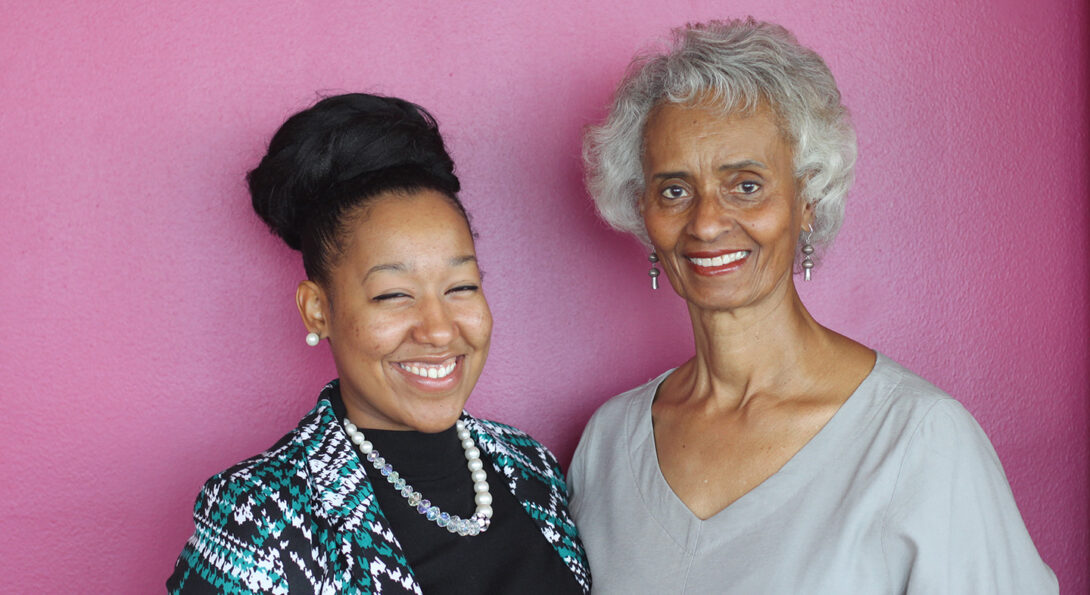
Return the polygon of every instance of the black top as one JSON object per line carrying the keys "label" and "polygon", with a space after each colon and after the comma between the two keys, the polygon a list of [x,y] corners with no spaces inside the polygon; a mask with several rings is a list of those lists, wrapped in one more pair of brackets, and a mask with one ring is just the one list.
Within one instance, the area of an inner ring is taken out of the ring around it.
{"label": "black top", "polygon": [[[493,501],[493,516],[489,530],[476,536],[461,536],[451,533],[418,513],[371,464],[364,462],[379,505],[389,521],[424,594],[583,593],[572,573],[498,475],[486,453],[481,454]],[[475,511],[473,484],[456,428],[433,434],[411,431],[360,429],[388,464],[417,491],[444,512],[468,519]],[[330,399],[342,425],[346,414],[339,392]]]}

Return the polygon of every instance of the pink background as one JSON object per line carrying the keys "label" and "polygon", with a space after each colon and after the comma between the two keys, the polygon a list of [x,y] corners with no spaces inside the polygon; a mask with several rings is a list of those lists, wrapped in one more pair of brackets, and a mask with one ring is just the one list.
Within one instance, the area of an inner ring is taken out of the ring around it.
{"label": "pink background", "polygon": [[495,325],[492,355],[468,408],[528,429],[568,461],[585,420],[602,400],[688,358],[693,348],[683,304],[671,290],[650,292],[643,248],[599,223],[581,185],[580,138],[582,126],[598,120],[633,51],[682,22],[751,14],[784,24],[827,59],[855,116],[861,157],[842,235],[802,296],[819,321],[890,355],[962,400],[995,443],[1030,531],[1067,593],[1088,592],[1087,230],[1087,6],[1079,0],[890,2],[803,0],[497,3],[487,8],[453,1],[437,8],[409,2],[256,3],[0,2],[0,374],[4,427],[0,440],[0,592],[158,592],[190,531],[193,500],[206,477],[268,446],[313,405],[319,387],[335,373],[326,348],[309,349],[292,298],[302,265],[251,213],[243,179],[277,125],[324,92],[362,90],[399,95],[429,107],[440,121],[464,180],[464,200],[474,216]]}

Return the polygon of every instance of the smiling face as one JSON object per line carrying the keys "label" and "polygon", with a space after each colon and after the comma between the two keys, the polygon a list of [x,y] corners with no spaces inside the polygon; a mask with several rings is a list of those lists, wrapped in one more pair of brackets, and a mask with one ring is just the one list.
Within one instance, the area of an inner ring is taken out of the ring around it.
{"label": "smiling face", "polygon": [[760,303],[770,295],[788,296],[791,284],[797,234],[809,224],[812,210],[798,198],[791,145],[782,135],[772,113],[765,108],[748,115],[725,115],[720,109],[702,104],[666,104],[656,107],[645,126],[643,163],[645,190],[639,203],[648,233],[673,288],[694,307],[725,311]]}
{"label": "smiling face", "polygon": [[473,241],[467,222],[442,193],[426,190],[406,195],[392,194],[375,199],[347,220],[351,230],[323,288],[309,281],[300,285],[298,301],[307,326],[329,340],[349,418],[361,428],[438,432],[454,425],[483,368],[489,347],[492,318],[482,290]]}

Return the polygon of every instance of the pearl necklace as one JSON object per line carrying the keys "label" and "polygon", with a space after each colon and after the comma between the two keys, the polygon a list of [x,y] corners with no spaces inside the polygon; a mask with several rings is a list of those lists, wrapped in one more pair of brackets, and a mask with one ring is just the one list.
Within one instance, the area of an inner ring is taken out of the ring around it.
{"label": "pearl necklace", "polygon": [[344,419],[344,428],[350,440],[357,446],[367,461],[371,463],[416,511],[431,521],[453,533],[464,536],[473,536],[484,532],[489,528],[493,511],[491,506],[492,500],[479,451],[463,421],[456,421],[457,434],[464,452],[474,485],[476,510],[469,519],[463,519],[456,515],[451,515],[434,506],[402,478],[386,461],[350,420]]}

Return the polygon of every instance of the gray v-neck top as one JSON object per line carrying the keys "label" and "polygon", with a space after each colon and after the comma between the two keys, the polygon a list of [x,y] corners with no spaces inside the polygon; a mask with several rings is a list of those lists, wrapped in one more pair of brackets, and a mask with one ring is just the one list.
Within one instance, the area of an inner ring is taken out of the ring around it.
{"label": "gray v-neck top", "polygon": [[879,353],[873,370],[824,427],[774,475],[706,521],[698,519],[671,490],[659,468],[650,409],[657,388],[670,372],[606,402],[589,421],[574,457],[569,475],[571,505],[591,566],[594,593],[876,594],[881,593],[939,594],[944,593],[1039,594],[1058,593],[1055,576],[1040,557],[1027,532],[997,456],[982,429],[957,401]]}

